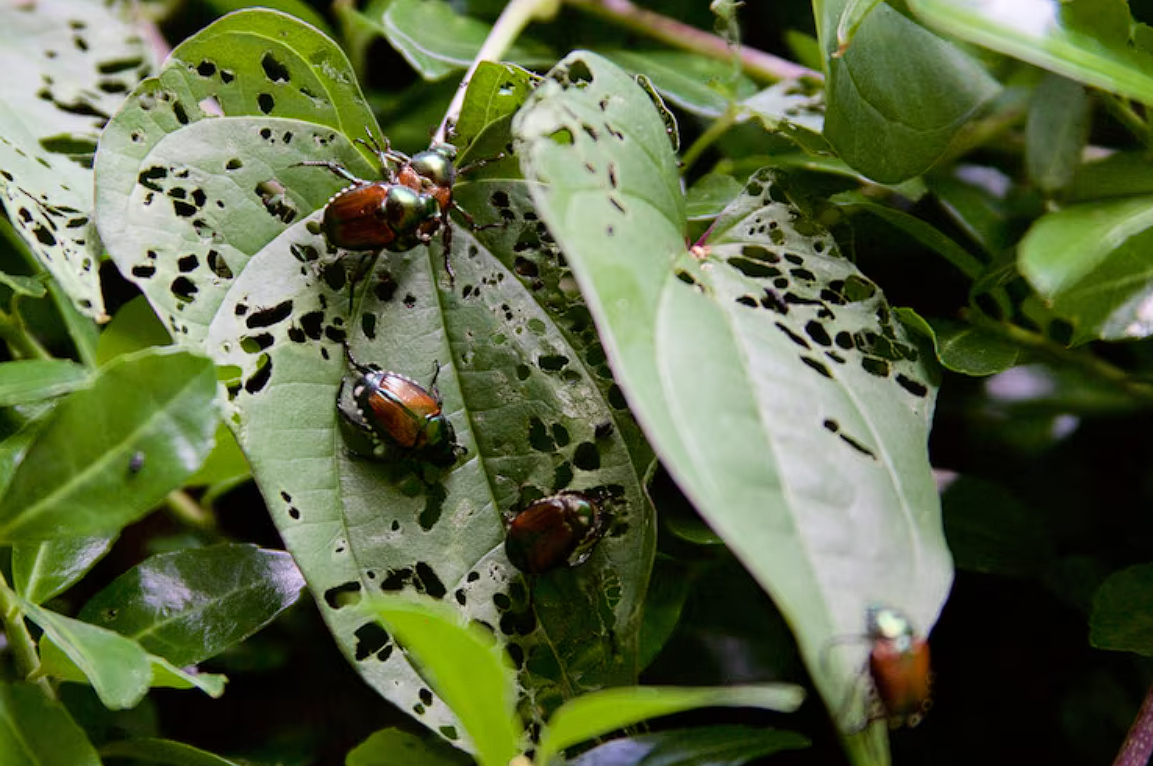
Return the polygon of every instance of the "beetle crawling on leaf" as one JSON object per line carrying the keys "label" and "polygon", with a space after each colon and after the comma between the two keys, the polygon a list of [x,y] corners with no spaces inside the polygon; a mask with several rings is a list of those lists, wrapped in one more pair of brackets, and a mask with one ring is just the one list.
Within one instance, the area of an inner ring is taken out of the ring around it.
{"label": "beetle crawling on leaf", "polygon": [[456,209],[471,229],[478,230],[504,224],[478,225],[470,214],[453,201],[453,187],[458,175],[469,172],[503,156],[479,160],[459,169],[454,166],[457,149],[452,144],[438,143],[410,157],[391,148],[386,137],[381,143],[366,127],[369,138],[356,140],[377,154],[384,180],[374,181],[359,178],[335,161],[305,161],[298,165],[324,167],[352,184],[331,197],[325,208],[322,226],[327,240],[333,246],[350,250],[377,250],[382,248],[395,252],[403,252],[431,241],[439,228],[442,234],[444,266],[451,283],[456,279],[450,260],[452,235],[449,219],[449,210]]}
{"label": "beetle crawling on leaf", "polygon": [[396,454],[424,461],[440,467],[449,467],[467,450],[456,442],[453,426],[442,410],[442,401],[434,383],[440,369],[438,363],[428,390],[408,377],[357,362],[346,343],[345,354],[351,368],[358,376],[351,387],[351,407],[344,394],[346,379],[342,381],[337,398],[337,410],[346,422],[370,436],[374,443],[374,456],[386,456],[390,448]]}
{"label": "beetle crawling on leaf", "polygon": [[524,573],[541,574],[563,566],[574,567],[585,562],[607,530],[608,516],[592,498],[576,492],[567,492],[537,500],[515,515],[509,523],[505,541],[505,551],[510,562]]}

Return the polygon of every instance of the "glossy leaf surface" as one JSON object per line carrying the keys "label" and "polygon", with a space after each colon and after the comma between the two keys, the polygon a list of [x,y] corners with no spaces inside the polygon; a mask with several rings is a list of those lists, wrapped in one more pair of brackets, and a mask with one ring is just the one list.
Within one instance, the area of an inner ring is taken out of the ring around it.
{"label": "glossy leaf surface", "polygon": [[152,556],[120,577],[90,600],[83,608],[78,617],[139,641],[143,647],[179,666],[192,665],[215,655],[255,633],[296,600],[304,583],[291,557],[282,551],[263,550],[250,545],[227,544]]}
{"label": "glossy leaf surface", "polygon": [[1038,218],[1019,245],[1018,260],[1020,271],[1057,314],[1069,320],[1075,327],[1075,341],[1083,342],[1095,338],[1115,340],[1141,338],[1153,334],[1153,262],[1146,256],[1153,241],[1153,196],[1142,196],[1074,205]]}
{"label": "glossy leaf surface", "polygon": [[[209,451],[217,417],[211,407],[217,385],[211,363],[188,354],[159,351],[122,357],[100,370],[88,388],[76,392],[61,402],[28,451],[0,504],[0,541],[25,541],[112,533],[145,514],[196,470]],[[139,471],[133,471],[133,457],[139,453],[148,460]]]}

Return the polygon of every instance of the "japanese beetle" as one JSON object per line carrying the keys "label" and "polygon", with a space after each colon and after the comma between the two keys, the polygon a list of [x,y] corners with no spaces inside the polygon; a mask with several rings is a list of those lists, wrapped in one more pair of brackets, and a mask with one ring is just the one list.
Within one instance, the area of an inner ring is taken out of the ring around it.
{"label": "japanese beetle", "polygon": [[325,207],[322,226],[327,240],[331,245],[349,250],[378,250],[382,248],[401,253],[430,240],[440,224],[440,209],[435,195],[391,181],[369,181],[358,178],[338,163],[328,161],[310,162],[300,165],[325,167],[353,184],[332,196]]}
{"label": "japanese beetle", "polygon": [[541,574],[562,566],[574,567],[583,563],[590,555],[607,528],[607,516],[591,498],[576,492],[567,492],[535,501],[512,518],[508,526],[505,542],[506,556],[515,567],[528,574]]}
{"label": "japanese beetle", "polygon": [[872,645],[868,661],[869,673],[881,705],[891,727],[895,728],[903,725],[916,726],[921,720],[931,704],[931,679],[929,646],[925,639],[917,635],[906,615],[897,609],[885,606],[870,606],[866,613],[866,632]]}
{"label": "japanese beetle", "polygon": [[395,182],[421,193],[433,196],[437,201],[444,254],[444,267],[452,282],[455,278],[450,259],[452,235],[449,218],[450,210],[455,209],[464,219],[469,228],[475,231],[506,224],[502,222],[480,226],[473,217],[453,199],[453,187],[459,174],[464,174],[504,157],[504,154],[475,161],[461,168],[455,168],[456,147],[447,143],[435,143],[430,148],[409,156],[390,148],[386,138],[383,147],[369,132],[369,141],[359,140],[377,154],[383,169],[390,161],[399,163],[400,167],[395,173]]}
{"label": "japanese beetle", "polygon": [[442,410],[442,401],[434,383],[440,366],[438,363],[429,390],[403,375],[360,364],[345,345],[345,351],[349,364],[358,376],[351,390],[352,408],[348,407],[344,395],[344,379],[337,396],[337,407],[340,414],[349,424],[371,435],[374,439],[406,455],[443,467],[451,466],[465,449],[455,442],[455,433],[451,423]]}

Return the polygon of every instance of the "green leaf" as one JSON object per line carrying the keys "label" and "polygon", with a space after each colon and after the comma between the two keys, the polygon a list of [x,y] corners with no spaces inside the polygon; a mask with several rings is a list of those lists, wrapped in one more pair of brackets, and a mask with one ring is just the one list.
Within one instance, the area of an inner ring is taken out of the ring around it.
{"label": "green leaf", "polygon": [[0,684],[0,761],[7,766],[100,766],[100,760],[85,734],[60,703],[49,699],[40,687],[27,684]]}
{"label": "green leaf", "polygon": [[943,319],[934,318],[929,321],[938,361],[949,370],[972,376],[986,376],[996,374],[1012,367],[1017,363],[1021,351],[1019,347],[992,332],[966,323]]}
{"label": "green leaf", "polygon": [[[952,219],[984,252],[996,255],[1012,245],[1017,233],[1010,228],[1008,206],[1001,196],[1009,188],[1010,179],[995,168],[976,166],[952,169],[950,173],[935,173],[927,177],[929,188],[944,210]],[[1002,190],[1000,196],[996,190]]]}
{"label": "green leaf", "polygon": [[509,64],[481,61],[469,82],[465,103],[453,132],[453,140],[465,146],[470,146],[486,127],[511,117],[521,105],[538,80],[538,76],[520,67]]}
{"label": "green leaf", "polygon": [[251,478],[251,469],[233,433],[222,423],[215,434],[215,446],[199,470],[186,481],[187,486],[222,485],[231,487],[240,482]]}
{"label": "green leaf", "polygon": [[213,698],[218,698],[222,696],[227,682],[227,677],[221,674],[199,672],[192,668],[179,668],[163,658],[149,653],[148,657],[151,667],[151,687],[186,689],[196,688]]}
{"label": "green leaf", "polygon": [[1089,201],[1101,198],[1153,194],[1153,164],[1144,152],[1117,152],[1102,159],[1081,164],[1077,168],[1068,192],[1070,201]]}
{"label": "green leaf", "polygon": [[[333,257],[317,229],[319,211],[344,183],[318,167],[296,167],[300,161],[336,160],[364,179],[380,176],[353,143],[373,123],[335,44],[279,14],[251,11],[225,18],[178,47],[159,81],[143,84],[107,128],[96,163],[107,183],[98,217],[115,261],[141,287],[180,343],[202,351],[233,372],[227,413],[283,538],[302,569],[342,650],[369,684],[441,736],[464,737],[461,725],[446,705],[427,703],[427,685],[351,603],[382,588],[447,597],[465,617],[502,628],[497,639],[524,659],[521,681],[536,716],[587,689],[635,681],[641,608],[655,543],[655,524],[640,482],[652,456],[617,390],[587,311],[529,201],[526,182],[504,175],[508,160],[457,181],[453,197],[482,224],[500,221],[502,226],[478,234],[452,225],[454,286],[443,272],[442,241],[381,257]],[[437,385],[459,442],[470,451],[457,465],[442,471],[413,460],[370,461],[356,456],[335,405],[342,378],[349,374],[342,346],[346,339],[356,356],[425,383],[439,361]],[[503,554],[505,518],[539,497],[568,489],[601,495],[614,527],[583,566],[526,581]],[[293,87],[283,94],[266,73],[268,56],[287,70]],[[199,103],[220,103],[224,115],[200,120]],[[273,100],[261,102],[256,85],[240,87],[241,75],[272,90]],[[195,221],[177,213],[189,199],[202,206]],[[207,268],[213,252],[230,267],[226,276]],[[258,190],[279,188],[274,215]],[[299,87],[307,87],[316,98],[295,102]],[[237,73],[235,81],[221,82],[220,71]]]}
{"label": "green leaf", "polygon": [[37,298],[43,297],[48,293],[44,283],[44,277],[40,276],[31,277],[0,273],[0,283],[19,295]]}
{"label": "green leaf", "polygon": [[13,546],[12,573],[17,593],[31,603],[40,604],[58,595],[81,579],[111,548],[117,536],[96,536],[92,537],[62,538],[34,543],[21,543]]}
{"label": "green leaf", "polygon": [[[885,4],[879,4],[864,19],[844,56],[830,61],[826,87],[827,109],[823,134],[845,162],[868,177],[890,184],[924,173],[942,156],[963,126],[997,93],[998,87],[981,66],[953,44],[939,38]],[[823,36],[826,51],[836,42],[831,30],[842,2],[825,2]]]}
{"label": "green leaf", "polygon": [[41,672],[51,675],[59,663],[52,658],[53,650],[62,653],[82,672],[107,708],[117,710],[135,707],[148,692],[151,671],[146,653],[138,643],[115,632],[79,619],[73,619],[25,602],[23,608],[28,617],[38,625],[51,640],[51,649],[43,639],[41,645],[42,663]]}
{"label": "green leaf", "polygon": [[631,74],[642,74],[649,78],[666,100],[683,110],[704,117],[718,117],[724,114],[739,100],[753,95],[757,89],[754,81],[742,75],[733,80],[733,68],[730,62],[707,58],[697,54],[678,51],[610,49],[599,52]]}
{"label": "green leaf", "polygon": [[[949,589],[952,571],[941,528],[939,503],[925,448],[935,389],[927,368],[875,285],[837,254],[834,239],[788,203],[770,172],[758,173],[693,252],[684,251],[685,210],[674,157],[668,148],[661,119],[626,75],[595,54],[578,52],[567,58],[533,96],[514,124],[519,154],[543,219],[571,264],[595,318],[618,380],[677,484],[769,593],[792,625],[810,672],[830,707],[839,711],[857,683],[864,650],[845,650],[836,669],[820,659],[830,638],[859,633],[869,603],[888,603],[905,610],[923,631],[931,626]],[[847,731],[859,729],[864,700],[838,723]]]}
{"label": "green leaf", "polygon": [[297,599],[304,582],[290,556],[282,551],[264,550],[251,545],[225,544],[152,556],[125,573],[85,604],[78,617],[139,641],[148,650],[179,666],[191,665],[218,654],[261,629]]}
{"label": "green leaf", "polygon": [[466,766],[473,761],[462,752],[445,744],[441,740],[423,739],[399,729],[391,728],[374,732],[370,737],[350,751],[345,761],[345,766]]}
{"label": "green leaf", "polygon": [[895,226],[941,256],[969,279],[976,280],[984,271],[984,264],[962,247],[935,227],[921,219],[897,209],[871,202],[862,193],[853,191],[835,195],[830,199],[840,206],[850,210],[858,210],[868,212]]}
{"label": "green leaf", "polygon": [[1022,60],[1074,80],[1147,103],[1153,103],[1153,60],[1147,52],[1129,47],[1122,42],[1099,39],[1068,22],[1065,9],[1075,5],[1052,0],[1015,0],[1009,5],[988,0],[909,0],[909,6],[922,20],[946,33]]}
{"label": "green leaf", "polygon": [[946,535],[958,566],[971,571],[1021,577],[1040,577],[1057,561],[1055,547],[1046,526],[1047,520],[1044,513],[1024,505],[1005,489],[996,484],[967,476],[961,476],[948,484],[943,496],[943,505]]}
{"label": "green leaf", "polygon": [[100,364],[104,364],[121,355],[159,346],[166,346],[172,343],[172,338],[152,309],[145,296],[137,296],[120,308],[109,323],[101,331],[97,345],[97,359]]}
{"label": "green leaf", "polygon": [[[470,17],[458,14],[449,3],[438,0],[393,0],[384,13],[381,29],[387,40],[426,81],[435,81],[467,68],[477,54],[490,31],[489,25]],[[548,49],[538,44],[522,43],[512,46],[504,55],[505,59],[531,66],[549,60]]]}
{"label": "green leaf", "polygon": [[1084,87],[1063,77],[1050,74],[1043,79],[1034,91],[1031,101],[1026,129],[1026,166],[1030,179],[1043,191],[1050,194],[1063,188],[1071,182],[1088,138],[1091,121],[1091,105]]}
{"label": "green leaf", "polygon": [[741,192],[742,184],[727,174],[711,173],[701,177],[689,189],[686,196],[686,213],[689,221],[710,220],[715,217]]}
{"label": "green leaf", "polygon": [[1115,340],[1145,337],[1153,333],[1153,263],[1148,256],[1153,242],[1153,195],[1074,205],[1036,219],[1018,247],[1019,270],[1054,311],[1075,326],[1074,342],[1082,342],[1096,338]]}
{"label": "green leaf", "polygon": [[104,758],[127,758],[136,763],[153,763],[171,766],[238,766],[237,762],[180,742],[161,739],[143,738],[145,739],[126,739],[107,743],[101,746],[100,755]]}
{"label": "green leaf", "polygon": [[0,408],[40,401],[66,394],[84,387],[89,383],[89,371],[84,367],[68,360],[46,359],[30,359],[0,363]]}
{"label": "green leaf", "polygon": [[771,729],[740,726],[713,726],[687,729],[678,729],[613,740],[588,751],[573,761],[573,766],[680,766],[740,766],[749,761],[781,751],[801,749],[809,746],[809,740],[796,733]]}
{"label": "green leaf", "polygon": [[13,3],[0,8],[0,66],[5,74],[0,86],[0,165],[6,171],[0,178],[0,199],[9,219],[39,260],[83,313],[95,319],[104,315],[97,265],[101,250],[90,224],[93,181],[90,160],[105,120],[115,111],[123,97],[150,68],[149,55],[138,33],[118,17],[115,8],[79,2],[62,2],[32,10]]}
{"label": "green leaf", "polygon": [[516,715],[516,675],[507,657],[489,634],[477,626],[463,624],[459,615],[447,605],[433,601],[413,602],[402,597],[382,598],[378,596],[366,603],[365,611],[381,620],[402,649],[414,658],[420,674],[438,695],[455,713],[471,739],[481,766],[506,766],[519,751],[522,735]]}
{"label": "green leaf", "polygon": [[[60,403],[23,460],[0,504],[0,540],[21,541],[108,534],[141,517],[196,470],[209,451],[216,418],[210,405],[215,394],[215,376],[209,361],[183,353],[149,352],[119,358],[99,371],[88,388],[76,392]],[[132,470],[133,457],[139,452],[148,462],[139,470]]]}
{"label": "green leaf", "polygon": [[610,689],[588,694],[567,703],[549,720],[536,753],[536,762],[544,766],[552,763],[552,759],[570,747],[645,720],[703,707],[756,707],[790,713],[799,707],[804,697],[803,689],[787,683],[709,688],[665,687],[639,687]]}
{"label": "green leaf", "polygon": [[1128,651],[1147,656],[1153,655],[1153,565],[1141,564],[1113,574],[1099,587],[1094,597],[1089,621],[1090,633],[1090,643],[1097,648],[1116,651]]}

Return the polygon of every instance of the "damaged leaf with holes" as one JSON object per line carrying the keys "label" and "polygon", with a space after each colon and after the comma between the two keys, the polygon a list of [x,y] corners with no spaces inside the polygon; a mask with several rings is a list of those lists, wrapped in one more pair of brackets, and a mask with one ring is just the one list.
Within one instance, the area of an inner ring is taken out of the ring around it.
{"label": "damaged leaf with holes", "polygon": [[[839,254],[832,236],[791,204],[776,175],[760,171],[716,220],[707,239],[685,249],[686,211],[676,164],[660,115],[624,72],[596,54],[578,51],[561,61],[513,122],[517,145],[538,211],[567,258],[595,317],[615,373],[665,465],[702,515],[768,592],[791,624],[810,672],[843,733],[858,732],[865,717],[865,689],[859,682],[865,647],[845,644],[823,659],[823,650],[835,637],[861,634],[868,604],[888,604],[907,612],[922,633],[931,629],[952,580],[951,563],[942,532],[939,506],[925,444],[936,390],[929,357],[911,341],[876,285]],[[852,751],[884,746],[878,735],[849,746]]]}
{"label": "damaged leaf with holes", "polygon": [[[226,17],[178,47],[160,77],[141,86],[113,121],[97,162],[107,180],[99,219],[120,269],[138,284],[178,337],[228,370],[226,412],[287,547],[292,552],[343,652],[370,685],[433,731],[464,749],[471,747],[453,712],[435,697],[385,629],[352,606],[377,591],[433,596],[492,633],[518,665],[522,713],[531,721],[583,690],[635,681],[641,609],[656,541],[652,513],[640,481],[651,457],[615,386],[589,316],[510,159],[487,167],[482,180],[459,179],[460,203],[482,224],[501,223],[480,239],[453,223],[454,284],[445,273],[441,240],[403,252],[355,257],[330,248],[318,226],[326,200],[342,183],[322,168],[298,166],[299,161],[335,160],[359,177],[376,178],[381,169],[353,143],[375,124],[338,49],[314,31],[274,11],[246,11]],[[375,461],[359,454],[340,425],[336,397],[342,380],[351,376],[342,347],[347,341],[356,359],[423,383],[439,365],[437,388],[464,455],[452,465],[438,466],[416,455]],[[586,563],[529,579],[513,568],[504,552],[505,520],[537,499],[568,490],[604,497],[608,531]]]}
{"label": "damaged leaf with holes", "polygon": [[97,270],[101,249],[92,224],[92,156],[102,129],[128,92],[150,70],[152,62],[138,34],[117,16],[117,9],[97,4],[47,0],[35,3],[5,3],[0,9],[0,90],[0,202],[8,218],[42,266],[49,272],[81,312],[96,319],[105,315]]}

